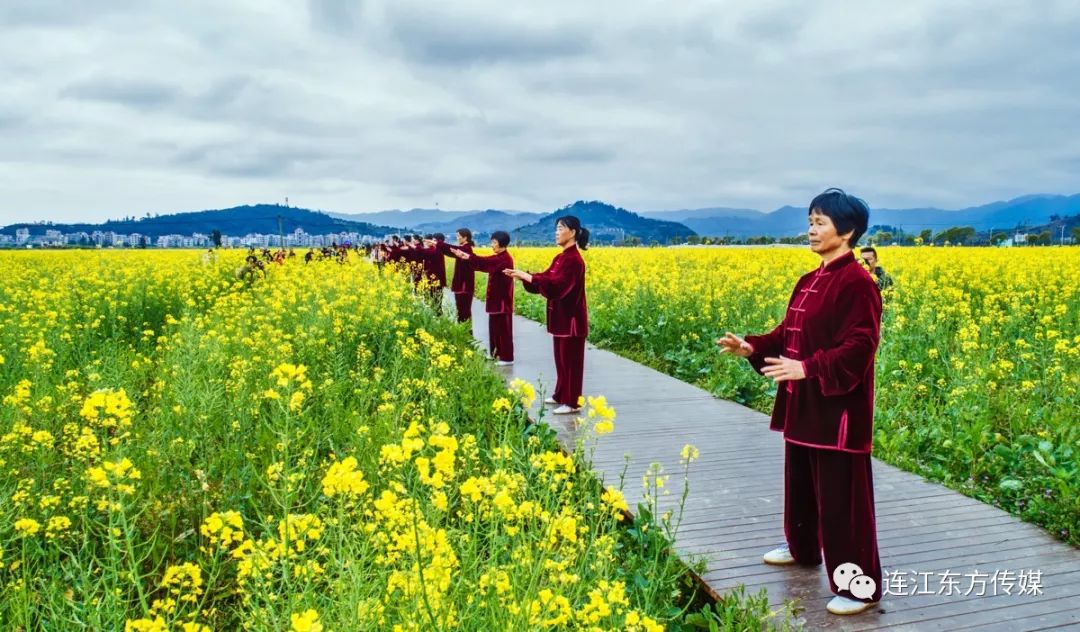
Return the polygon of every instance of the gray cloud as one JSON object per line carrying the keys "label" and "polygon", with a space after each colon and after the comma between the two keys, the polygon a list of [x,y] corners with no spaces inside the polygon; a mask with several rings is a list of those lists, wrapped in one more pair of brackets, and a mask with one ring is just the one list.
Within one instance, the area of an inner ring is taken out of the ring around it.
{"label": "gray cloud", "polygon": [[60,93],[61,97],[110,103],[141,109],[157,108],[165,105],[177,99],[178,91],[174,86],[156,81],[145,81],[120,78],[101,78],[77,82],[64,88]]}
{"label": "gray cloud", "polygon": [[73,3],[62,0],[13,0],[0,5],[0,22],[10,27],[45,27],[85,25],[114,13],[136,8],[139,4],[136,0],[102,0],[91,3]]}
{"label": "gray cloud", "polygon": [[246,0],[222,5],[203,0],[187,3],[110,1],[91,5],[19,1],[0,7],[6,37],[0,40],[0,186],[5,192],[0,225],[19,219],[87,219],[282,199],[343,212],[408,207],[553,209],[579,198],[604,199],[632,209],[732,206],[766,208],[802,203],[826,186],[841,185],[879,206],[964,206],[1034,192],[1080,191],[1080,87],[1072,78],[1080,64],[1080,5],[1070,2],[912,2],[887,8],[852,2],[681,3],[674,5],[556,0],[538,5],[469,0],[440,5],[412,0],[312,0],[307,4]]}

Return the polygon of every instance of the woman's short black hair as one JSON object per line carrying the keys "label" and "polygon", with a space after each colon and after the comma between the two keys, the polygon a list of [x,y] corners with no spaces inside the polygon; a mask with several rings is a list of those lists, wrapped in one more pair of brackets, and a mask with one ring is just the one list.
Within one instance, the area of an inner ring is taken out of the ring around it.
{"label": "woman's short black hair", "polygon": [[869,216],[869,208],[864,200],[849,194],[838,188],[830,188],[814,198],[808,207],[808,215],[817,212],[830,218],[836,228],[837,234],[842,235],[852,231],[848,246],[854,249],[860,237],[867,231]]}
{"label": "woman's short black hair", "polygon": [[583,250],[587,249],[589,237],[589,231],[582,226],[580,221],[576,216],[567,215],[557,219],[557,224],[561,224],[570,230],[575,231],[575,239],[578,247]]}
{"label": "woman's short black hair", "polygon": [[505,248],[509,245],[510,241],[510,236],[508,232],[500,230],[494,231],[491,235],[491,239],[497,243],[500,247]]}

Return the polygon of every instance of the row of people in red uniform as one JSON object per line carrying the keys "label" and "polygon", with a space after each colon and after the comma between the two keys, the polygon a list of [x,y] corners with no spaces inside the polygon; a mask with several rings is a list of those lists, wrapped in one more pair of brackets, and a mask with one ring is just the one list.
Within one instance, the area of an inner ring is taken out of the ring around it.
{"label": "row of people in red uniform", "polygon": [[443,290],[447,287],[445,257],[457,259],[450,288],[455,300],[458,322],[470,322],[476,272],[488,273],[485,302],[489,328],[489,352],[498,365],[511,365],[514,359],[513,322],[515,280],[520,281],[526,291],[543,296],[547,301],[547,329],[553,338],[553,349],[556,368],[556,387],[546,403],[558,406],[553,412],[557,414],[569,414],[579,411],[582,396],[585,343],[588,332],[588,315],[585,284],[585,263],[580,251],[587,249],[589,233],[576,216],[564,216],[556,221],[555,240],[561,249],[545,272],[531,273],[514,268],[514,261],[508,249],[510,237],[506,231],[495,231],[490,238],[491,255],[475,254],[471,230],[463,228],[456,232],[456,246],[449,245],[441,233],[427,236],[411,235],[403,239],[395,238],[376,253],[376,261],[388,261],[411,265],[414,284],[429,291],[435,309],[441,313]]}

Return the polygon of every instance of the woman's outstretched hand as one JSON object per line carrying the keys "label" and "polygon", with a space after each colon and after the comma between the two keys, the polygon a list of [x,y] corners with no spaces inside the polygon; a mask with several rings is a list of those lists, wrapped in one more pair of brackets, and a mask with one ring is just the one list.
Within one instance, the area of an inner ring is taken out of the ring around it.
{"label": "woman's outstretched hand", "polygon": [[469,254],[463,251],[456,248],[451,247],[450,250],[453,255],[457,258],[461,259],[466,260],[470,258]]}
{"label": "woman's outstretched hand", "polygon": [[512,269],[504,269],[503,272],[505,275],[525,282],[532,282],[532,275],[526,272],[520,270]]}
{"label": "woman's outstretched hand", "polygon": [[772,378],[775,382],[779,382],[805,379],[806,375],[801,361],[781,356],[777,358],[765,358],[766,366],[760,371],[764,376]]}
{"label": "woman's outstretched hand", "polygon": [[741,357],[749,357],[753,352],[753,347],[743,339],[728,331],[724,336],[716,340],[716,344],[720,347],[720,353],[729,353]]}

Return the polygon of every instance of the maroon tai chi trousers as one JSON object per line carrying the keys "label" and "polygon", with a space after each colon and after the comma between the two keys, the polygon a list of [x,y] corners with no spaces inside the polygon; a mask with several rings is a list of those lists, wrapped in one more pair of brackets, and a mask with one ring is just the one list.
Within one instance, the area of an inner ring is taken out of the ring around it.
{"label": "maroon tai chi trousers", "polygon": [[874,580],[877,589],[869,602],[881,599],[882,575],[877,545],[870,455],[809,447],[785,441],[785,490],[784,527],[791,554],[799,564],[815,565],[821,563],[823,554],[832,593],[855,599],[850,591],[838,589],[833,576],[834,570],[842,564],[851,563],[858,565],[863,574]]}
{"label": "maroon tai chi trousers", "polygon": [[575,408],[579,406],[578,402],[582,394],[583,382],[584,357],[586,338],[573,336],[554,336],[554,355],[557,379],[553,397],[557,403]]}
{"label": "maroon tai chi trousers", "polygon": [[458,322],[467,322],[471,320],[472,312],[472,295],[467,293],[454,293]]}
{"label": "maroon tai chi trousers", "polygon": [[496,359],[509,362],[514,360],[514,349],[512,327],[513,313],[489,313],[489,350],[492,357]]}

